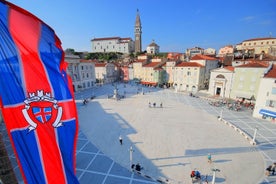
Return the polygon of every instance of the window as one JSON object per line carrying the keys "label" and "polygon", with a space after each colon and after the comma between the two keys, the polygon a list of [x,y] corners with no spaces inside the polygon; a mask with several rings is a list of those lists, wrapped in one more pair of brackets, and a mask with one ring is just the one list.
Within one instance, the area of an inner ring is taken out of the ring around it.
{"label": "window", "polygon": [[191,74],[191,72],[189,70],[187,73],[187,76],[190,76]]}
{"label": "window", "polygon": [[274,94],[275,96],[276,92],[276,87],[273,87],[271,93],[272,94]]}
{"label": "window", "polygon": [[251,82],[256,82],[256,78],[254,77],[252,77],[251,80]]}
{"label": "window", "polygon": [[266,106],[271,107],[275,107],[276,103],[276,101],[272,100],[267,100],[266,102]]}
{"label": "window", "polygon": [[243,84],[241,82],[238,86],[238,89],[242,89],[243,88]]}

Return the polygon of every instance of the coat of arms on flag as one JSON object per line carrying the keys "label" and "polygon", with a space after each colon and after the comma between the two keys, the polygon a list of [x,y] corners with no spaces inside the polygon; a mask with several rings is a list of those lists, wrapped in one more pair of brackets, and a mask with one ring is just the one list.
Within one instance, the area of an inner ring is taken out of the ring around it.
{"label": "coat of arms on flag", "polygon": [[62,125],[62,123],[60,122],[62,114],[62,108],[58,106],[57,102],[58,101],[51,97],[49,93],[44,94],[44,92],[42,91],[37,91],[37,94],[33,93],[30,93],[28,98],[24,101],[25,105],[25,107],[22,111],[24,117],[29,124],[29,130],[34,130],[37,126],[38,124],[43,123],[51,123],[53,127],[58,127]]}
{"label": "coat of arms on flag", "polygon": [[59,38],[55,34],[54,30],[38,18],[27,11],[4,0],[0,0],[0,72],[1,76],[0,81],[0,100],[3,118],[25,183],[33,184],[52,184],[79,183],[76,174],[76,144],[78,129],[78,125],[77,112],[70,81],[65,71],[64,55]]}

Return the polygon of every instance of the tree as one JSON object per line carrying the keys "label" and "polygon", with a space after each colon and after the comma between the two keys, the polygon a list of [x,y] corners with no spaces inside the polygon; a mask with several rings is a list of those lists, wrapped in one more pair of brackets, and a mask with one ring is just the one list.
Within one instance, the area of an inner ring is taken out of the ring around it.
{"label": "tree", "polygon": [[71,48],[67,48],[65,51],[66,54],[74,54],[75,52],[75,50]]}

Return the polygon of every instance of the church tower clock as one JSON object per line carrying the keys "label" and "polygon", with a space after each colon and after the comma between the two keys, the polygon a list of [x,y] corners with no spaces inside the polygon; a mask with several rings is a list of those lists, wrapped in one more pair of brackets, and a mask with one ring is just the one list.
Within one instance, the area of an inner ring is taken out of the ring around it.
{"label": "church tower clock", "polygon": [[139,53],[142,52],[142,38],[141,40],[142,30],[141,22],[140,18],[139,11],[137,8],[137,12],[135,24],[135,53]]}

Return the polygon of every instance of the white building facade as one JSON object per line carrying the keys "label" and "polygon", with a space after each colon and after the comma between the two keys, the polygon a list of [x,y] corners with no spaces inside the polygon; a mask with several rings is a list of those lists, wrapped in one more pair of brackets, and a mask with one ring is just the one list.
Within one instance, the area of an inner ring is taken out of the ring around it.
{"label": "white building facade", "polygon": [[104,38],[95,38],[91,40],[92,44],[92,53],[102,52],[103,53],[114,52],[118,52],[126,54],[129,54],[134,52],[134,41],[130,38],[111,37],[106,37]]}
{"label": "white building facade", "polygon": [[93,87],[96,81],[95,74],[95,66],[93,62],[89,60],[82,60],[78,57],[80,56],[72,55],[65,55],[65,60],[68,64],[67,71],[68,75],[71,77],[73,85],[73,89],[74,91],[78,91],[86,89]]}
{"label": "white building facade", "polygon": [[209,85],[208,93],[213,96],[217,96],[223,98],[230,98],[230,94],[232,86],[232,82],[234,73],[234,68],[230,66],[223,68],[219,68],[211,70],[211,74],[210,78]]}
{"label": "white building facade", "polygon": [[213,57],[211,57],[204,55],[194,55],[196,56],[192,57],[190,61],[193,62],[199,63],[200,64],[204,66],[204,84],[206,88],[209,84],[210,77],[211,73],[211,69],[212,70],[216,68],[218,68],[218,66],[219,60]]}
{"label": "white building facade", "polygon": [[173,70],[174,86],[176,92],[181,91],[196,93],[197,92],[205,86],[203,86],[204,76],[204,66],[195,62],[181,62],[175,66]]}
{"label": "white building facade", "polygon": [[153,39],[153,42],[149,45],[148,44],[146,51],[148,52],[146,53],[152,55],[159,54],[160,50],[159,52],[160,48],[154,41]]}
{"label": "white building facade", "polygon": [[95,73],[97,81],[97,82],[102,84],[115,82],[117,79],[117,73],[115,69],[115,65],[112,63],[95,63]]}
{"label": "white building facade", "polygon": [[253,113],[253,117],[265,119],[270,121],[275,122],[276,114],[276,65],[271,65],[268,72],[265,74],[263,78],[261,78],[260,83],[259,89],[257,95],[255,107]]}

